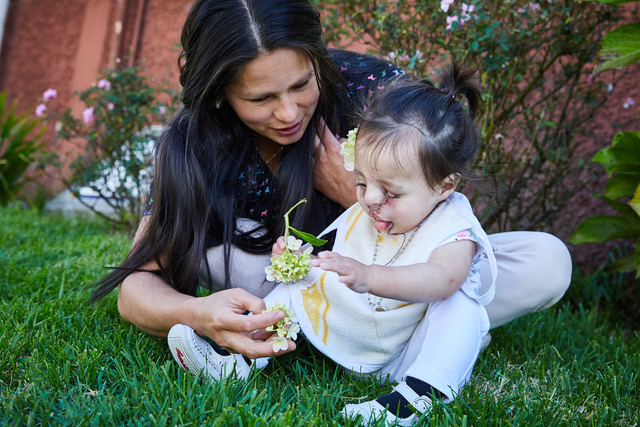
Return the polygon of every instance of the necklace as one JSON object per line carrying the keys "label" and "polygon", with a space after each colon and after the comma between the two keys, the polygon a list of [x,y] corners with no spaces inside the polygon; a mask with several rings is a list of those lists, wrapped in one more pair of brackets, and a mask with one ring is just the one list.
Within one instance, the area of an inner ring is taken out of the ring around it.
{"label": "necklace", "polygon": [[266,164],[267,164],[275,158],[284,148],[284,146],[281,146],[280,149],[275,152],[269,159],[264,162],[266,166]]}
{"label": "necklace", "polygon": [[[398,251],[384,266],[389,266],[400,257],[409,246],[412,240],[420,228],[421,224],[420,223],[417,227],[416,226],[407,240],[406,236],[403,232],[403,237],[404,239]],[[369,305],[375,309],[375,311],[387,311],[381,305],[383,298],[367,293],[367,298]],[[374,251],[373,257],[372,264],[376,263],[379,248],[380,236],[377,236]]]}

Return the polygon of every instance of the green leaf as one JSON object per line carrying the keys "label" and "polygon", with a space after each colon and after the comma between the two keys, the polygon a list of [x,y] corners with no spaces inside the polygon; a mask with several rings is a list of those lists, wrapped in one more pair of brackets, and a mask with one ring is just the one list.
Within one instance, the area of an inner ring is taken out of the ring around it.
{"label": "green leaf", "polygon": [[629,202],[629,204],[634,211],[640,216],[640,185],[638,185],[635,190],[632,198]]}
{"label": "green leaf", "polygon": [[306,242],[311,244],[315,246],[321,246],[328,242],[326,241],[328,240],[320,239],[309,233],[299,231],[292,227],[289,227],[290,230],[300,238]]}
{"label": "green leaf", "polygon": [[640,181],[640,171],[635,174],[617,174],[612,176],[607,183],[604,195],[607,198],[614,200],[625,197],[632,197]]}
{"label": "green leaf", "polygon": [[587,218],[580,223],[569,240],[571,244],[592,243],[600,243],[618,238],[638,237],[638,230],[630,226],[628,221],[624,218],[607,215],[597,215],[592,217]]}
{"label": "green leaf", "polygon": [[625,131],[615,135],[611,146],[601,150],[591,159],[601,164],[609,175],[614,172],[629,173],[637,173],[640,168],[640,132],[634,131]]}
{"label": "green leaf", "polygon": [[586,1],[601,3],[599,4],[612,5],[618,5],[633,2],[638,0],[588,0]]}
{"label": "green leaf", "polygon": [[604,61],[597,68],[598,71],[615,68],[615,69],[624,67],[640,61],[640,23],[633,23],[621,26],[607,33],[601,42],[599,53],[600,58]]}

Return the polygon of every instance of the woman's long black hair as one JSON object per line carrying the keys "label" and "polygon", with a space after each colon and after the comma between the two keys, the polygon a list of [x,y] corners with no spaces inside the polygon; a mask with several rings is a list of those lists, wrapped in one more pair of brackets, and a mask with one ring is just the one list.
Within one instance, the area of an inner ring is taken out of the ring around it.
{"label": "woman's long black hair", "polygon": [[[186,19],[181,38],[182,48],[179,63],[183,107],[158,140],[156,155],[151,215],[145,235],[140,237],[122,264],[93,286],[92,302],[109,293],[131,273],[150,261],[155,261],[161,268],[157,273],[179,292],[196,295],[199,268],[206,252],[205,241],[207,234],[225,245],[225,286],[229,286],[229,256],[232,244],[255,254],[269,252],[274,241],[284,230],[283,212],[304,197],[311,201],[297,208],[290,219],[293,227],[310,230],[316,213],[321,211],[312,183],[312,164],[316,126],[320,117],[324,118],[332,133],[345,132],[343,118],[339,117],[336,106],[344,106],[349,103],[344,82],[324,45],[319,16],[307,0],[197,0]],[[237,233],[236,228],[237,213],[245,200],[236,193],[236,179],[255,151],[252,131],[242,123],[228,103],[223,101],[223,90],[238,74],[246,64],[262,53],[268,53],[282,48],[295,49],[305,53],[313,63],[320,92],[320,97],[313,117],[300,141],[286,147],[278,169],[276,203],[280,211],[262,227],[259,233]]]}

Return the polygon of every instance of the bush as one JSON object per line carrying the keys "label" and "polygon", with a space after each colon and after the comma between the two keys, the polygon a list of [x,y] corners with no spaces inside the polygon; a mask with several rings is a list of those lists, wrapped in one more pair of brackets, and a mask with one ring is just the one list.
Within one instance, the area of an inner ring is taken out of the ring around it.
{"label": "bush", "polygon": [[16,115],[17,102],[13,102],[8,109],[6,103],[7,93],[3,91],[0,95],[0,205],[4,206],[9,202],[15,200],[18,190],[25,184],[24,174],[27,169],[34,161],[36,156],[42,149],[42,145],[38,142],[46,129],[43,124],[35,134],[31,134],[38,126],[42,124],[41,119],[33,117],[27,113],[20,115]]}
{"label": "bush", "polygon": [[[579,224],[570,240],[574,244],[593,242],[598,243],[623,238],[635,240],[635,250],[632,254],[619,257],[613,266],[621,272],[636,272],[636,279],[640,277],[640,132],[624,131],[615,135],[612,146],[599,151],[592,160],[602,165],[610,178],[605,189],[604,195],[600,196],[607,204],[617,211],[618,215],[597,215],[587,218]],[[606,35],[600,47],[600,56],[604,59],[598,70],[630,66],[640,62],[640,23],[630,23],[615,29]],[[599,0],[604,3],[614,2],[621,3],[629,2],[622,0]]]}
{"label": "bush", "polygon": [[[151,177],[151,166],[155,140],[160,130],[156,124],[161,123],[175,111],[177,99],[174,91],[159,87],[151,87],[147,78],[141,75],[139,66],[103,70],[96,83],[88,89],[77,94],[85,106],[81,119],[74,117],[69,108],[59,118],[57,139],[79,147],[68,154],[71,158],[69,175],[63,181],[65,185],[82,203],[98,215],[116,225],[133,229],[142,215]],[[87,191],[106,202],[113,213],[104,213],[85,201],[83,197]],[[68,159],[62,159],[63,165]]]}
{"label": "bush", "polygon": [[483,225],[490,231],[539,229],[548,230],[563,206],[582,187],[574,184],[578,180],[586,185],[588,178],[583,163],[576,156],[576,136],[585,133],[585,127],[606,98],[606,85],[593,74],[593,65],[601,35],[616,21],[615,9],[583,2],[562,1],[537,3],[522,0],[506,1],[471,1],[467,4],[452,0],[435,1],[367,0],[314,0],[322,12],[326,39],[339,47],[354,41],[363,41],[372,54],[389,58],[415,77],[428,77],[431,71],[452,60],[474,64],[479,69],[484,91],[484,108],[479,119],[484,139],[474,167],[481,173],[482,191],[465,190],[472,199]]}

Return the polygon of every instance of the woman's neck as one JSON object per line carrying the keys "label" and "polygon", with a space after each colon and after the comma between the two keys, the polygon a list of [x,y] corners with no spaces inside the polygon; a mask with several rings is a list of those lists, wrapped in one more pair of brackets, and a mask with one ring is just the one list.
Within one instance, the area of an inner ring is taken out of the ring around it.
{"label": "woman's neck", "polygon": [[269,139],[262,136],[256,136],[254,139],[257,151],[271,172],[275,175],[279,164],[282,158],[282,151],[284,146],[276,143]]}

